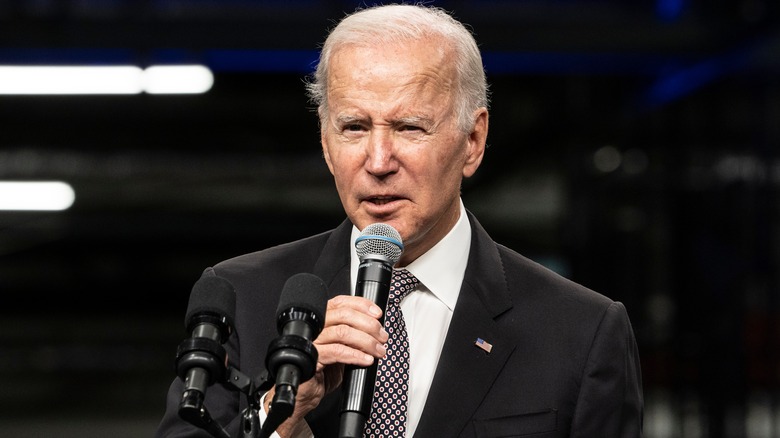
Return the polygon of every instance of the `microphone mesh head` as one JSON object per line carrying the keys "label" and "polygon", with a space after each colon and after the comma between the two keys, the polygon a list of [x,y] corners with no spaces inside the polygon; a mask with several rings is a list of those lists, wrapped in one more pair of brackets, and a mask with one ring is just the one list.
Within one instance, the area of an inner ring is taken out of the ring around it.
{"label": "microphone mesh head", "polygon": [[371,255],[378,255],[383,256],[390,260],[393,265],[398,262],[403,252],[403,245],[401,237],[398,231],[391,226],[383,223],[376,223],[368,226],[363,230],[355,242],[356,251],[361,260],[366,256]]}

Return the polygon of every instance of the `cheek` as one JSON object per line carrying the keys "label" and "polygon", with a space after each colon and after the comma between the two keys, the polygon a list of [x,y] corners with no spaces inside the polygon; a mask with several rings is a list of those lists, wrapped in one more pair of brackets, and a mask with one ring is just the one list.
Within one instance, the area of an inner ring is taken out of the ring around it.
{"label": "cheek", "polygon": [[464,162],[461,151],[459,150],[437,156],[434,164],[436,171],[430,173],[435,174],[435,182],[441,189],[445,190],[450,188],[454,185],[459,186],[463,176]]}
{"label": "cheek", "polygon": [[357,183],[355,182],[359,168],[356,169],[354,165],[355,160],[345,160],[346,157],[342,155],[331,156],[330,166],[336,187],[343,201],[346,202],[350,200],[350,193],[354,190]]}
{"label": "cheek", "polygon": [[333,168],[333,173],[335,185],[339,192],[344,192],[349,186],[349,179],[346,175],[343,169],[341,169],[337,164]]}
{"label": "cheek", "polygon": [[343,169],[344,165],[343,156],[340,149],[336,146],[333,146],[333,142],[331,141],[329,143],[330,145],[323,148],[324,155],[329,169],[334,176],[335,177],[343,173]]}

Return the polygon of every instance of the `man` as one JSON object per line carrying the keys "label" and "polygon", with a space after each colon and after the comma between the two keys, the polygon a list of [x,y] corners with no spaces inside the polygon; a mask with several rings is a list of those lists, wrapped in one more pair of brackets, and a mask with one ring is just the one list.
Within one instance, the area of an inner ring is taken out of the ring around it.
{"label": "man", "polygon": [[[637,437],[642,435],[642,396],[638,356],[630,323],[622,305],[564,279],[493,241],[460,202],[460,182],[476,173],[484,154],[488,127],[487,88],[480,55],[473,37],[462,25],[440,10],[421,6],[397,5],[365,9],[344,19],[327,38],[310,92],[319,108],[322,150],[349,220],[335,230],[303,240],[232,259],[215,266],[214,272],[234,284],[237,294],[236,330],[228,345],[231,362],[245,373],[254,376],[262,370],[268,343],[277,336],[273,312],[286,279],[299,272],[310,272],[323,279],[330,292],[324,329],[315,342],[319,355],[315,377],[300,386],[293,415],[276,430],[280,436],[337,436],[343,365],[367,366],[385,356],[388,334],[378,322],[383,312],[369,300],[348,294],[355,283],[358,260],[352,245],[360,230],[373,223],[387,223],[399,231],[406,247],[396,269],[403,268],[420,280],[415,290],[400,302],[409,338],[409,390],[403,421],[390,436],[445,437],[502,436],[569,437]],[[237,416],[245,406],[239,395],[216,384],[207,394],[207,406],[216,420],[237,434]],[[176,408],[182,386],[178,378],[171,387],[167,411],[158,436],[194,436],[199,432],[176,419]],[[265,409],[275,393],[273,388],[265,397]]]}

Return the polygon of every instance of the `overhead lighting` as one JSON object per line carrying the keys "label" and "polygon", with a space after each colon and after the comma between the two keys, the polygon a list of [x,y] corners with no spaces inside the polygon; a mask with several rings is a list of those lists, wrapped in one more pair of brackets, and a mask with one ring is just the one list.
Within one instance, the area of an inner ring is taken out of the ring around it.
{"label": "overhead lighting", "polygon": [[119,95],[147,93],[154,94],[199,94],[207,92],[213,86],[213,74],[207,67],[200,65],[179,65],[175,66],[150,66],[145,69],[135,66],[0,66],[0,94],[11,95]]}
{"label": "overhead lighting", "polygon": [[180,65],[176,66],[150,66],[144,70],[142,78],[142,87],[145,92],[152,94],[198,94],[207,92],[212,86],[214,81],[212,72],[207,67],[199,65]]}
{"label": "overhead lighting", "polygon": [[75,200],[75,192],[69,184],[59,181],[0,181],[0,210],[11,211],[61,211],[70,208]]}
{"label": "overhead lighting", "polygon": [[95,66],[91,67],[61,66],[48,67],[42,66],[1,66],[0,71],[0,93],[5,94],[114,94],[137,94],[142,92],[140,79],[142,71],[139,67],[131,66]]}

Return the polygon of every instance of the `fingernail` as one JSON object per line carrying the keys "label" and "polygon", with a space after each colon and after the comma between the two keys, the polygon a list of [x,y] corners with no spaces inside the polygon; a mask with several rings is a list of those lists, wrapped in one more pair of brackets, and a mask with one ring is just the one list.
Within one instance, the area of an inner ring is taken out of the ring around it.
{"label": "fingernail", "polygon": [[377,344],[376,347],[377,353],[378,353],[383,356],[385,355],[387,351],[383,344]]}
{"label": "fingernail", "polygon": [[371,306],[369,309],[369,311],[373,316],[378,317],[382,315],[383,314],[382,309],[377,306]]}

